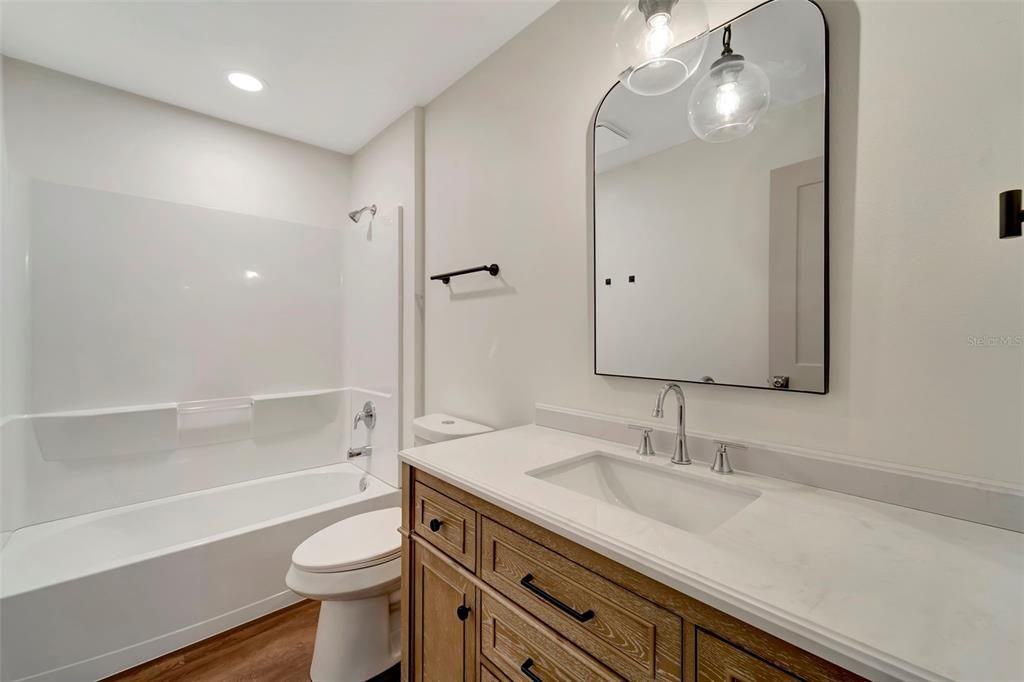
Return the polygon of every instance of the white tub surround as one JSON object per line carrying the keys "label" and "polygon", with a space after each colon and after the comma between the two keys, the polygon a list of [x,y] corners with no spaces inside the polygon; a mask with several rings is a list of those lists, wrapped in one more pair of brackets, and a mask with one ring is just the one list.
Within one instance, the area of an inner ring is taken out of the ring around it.
{"label": "white tub surround", "polygon": [[[629,446],[532,425],[401,452],[402,461],[431,474],[811,652],[874,680],[1024,680],[1024,619],[1020,616],[1024,593],[1024,535],[1013,532],[752,474],[717,475],[700,463],[685,467],[672,466],[665,455],[642,459]],[[729,486],[760,495],[732,517],[706,533],[691,533],[558,486],[527,474],[595,451],[662,469],[666,475]]]}
{"label": "white tub surround", "polygon": [[1,553],[0,628],[3,632],[0,675],[3,682],[30,680],[37,682],[76,682],[99,679],[200,640],[299,600],[283,583],[293,549],[314,532],[352,515],[399,504],[398,490],[348,464],[340,464],[260,479],[30,526],[11,533]]}

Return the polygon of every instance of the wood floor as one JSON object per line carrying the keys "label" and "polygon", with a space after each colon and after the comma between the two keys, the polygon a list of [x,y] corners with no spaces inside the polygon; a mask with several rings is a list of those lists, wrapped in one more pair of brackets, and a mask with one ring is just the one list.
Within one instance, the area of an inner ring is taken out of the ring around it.
{"label": "wood floor", "polygon": [[309,682],[309,673],[319,609],[319,602],[306,601],[262,618],[109,678],[106,682],[298,682]]}
{"label": "wood floor", "polygon": [[[319,602],[305,601],[108,678],[104,682],[309,682],[309,670],[312,659],[319,608]],[[399,682],[401,669],[397,665],[367,682]]]}

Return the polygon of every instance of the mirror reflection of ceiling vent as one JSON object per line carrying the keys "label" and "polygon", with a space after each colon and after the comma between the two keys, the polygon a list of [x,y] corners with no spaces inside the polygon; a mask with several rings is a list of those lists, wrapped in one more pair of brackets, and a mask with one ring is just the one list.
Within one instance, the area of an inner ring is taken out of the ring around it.
{"label": "mirror reflection of ceiling vent", "polygon": [[623,132],[606,123],[598,123],[595,129],[594,137],[595,151],[595,156],[600,156],[625,146],[629,143],[628,136]]}

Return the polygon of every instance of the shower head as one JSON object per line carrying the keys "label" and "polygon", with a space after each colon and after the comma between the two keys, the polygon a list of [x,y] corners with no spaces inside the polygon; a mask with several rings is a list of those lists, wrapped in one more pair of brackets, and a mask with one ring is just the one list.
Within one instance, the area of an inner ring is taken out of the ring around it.
{"label": "shower head", "polygon": [[376,204],[372,204],[368,206],[365,206],[359,210],[353,211],[348,214],[349,218],[354,222],[358,223],[361,217],[364,212],[369,211],[371,216],[375,216],[377,209]]}

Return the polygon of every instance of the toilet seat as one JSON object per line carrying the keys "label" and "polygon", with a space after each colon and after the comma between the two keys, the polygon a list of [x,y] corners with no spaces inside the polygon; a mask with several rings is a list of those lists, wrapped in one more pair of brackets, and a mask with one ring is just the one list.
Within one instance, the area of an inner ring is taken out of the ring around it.
{"label": "toilet seat", "polygon": [[397,559],[401,552],[401,536],[398,531],[401,521],[401,507],[391,507],[350,517],[325,528],[312,535],[296,548],[292,556],[292,564],[295,568],[307,573],[336,573],[354,571],[380,565]]}

